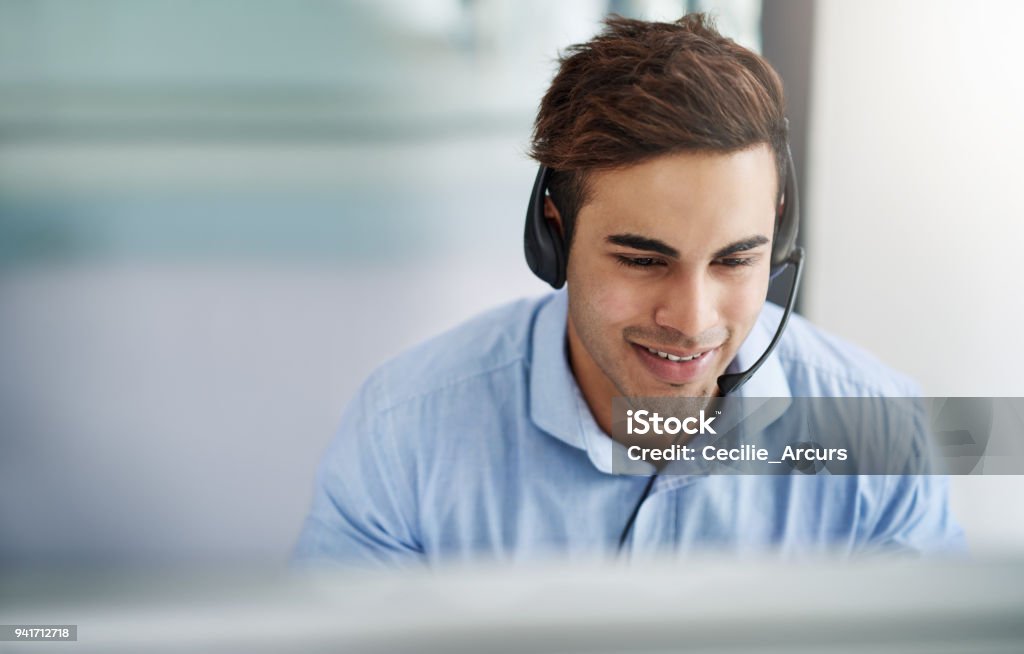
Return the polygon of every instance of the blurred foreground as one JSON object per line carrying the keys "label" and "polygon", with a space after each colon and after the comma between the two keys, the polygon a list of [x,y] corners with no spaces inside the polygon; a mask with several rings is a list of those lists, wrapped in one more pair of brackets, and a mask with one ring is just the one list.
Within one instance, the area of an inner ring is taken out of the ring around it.
{"label": "blurred foreground", "polygon": [[0,624],[78,624],[78,640],[75,644],[4,643],[3,651],[145,652],[368,652],[654,652],[684,650],[694,652],[858,652],[869,646],[874,652],[1024,652],[1024,560],[924,562],[886,558],[841,564],[823,559],[812,563],[700,560],[652,562],[631,566],[596,562],[581,566],[495,567],[474,566],[444,571],[409,571],[376,575],[337,570],[307,570],[292,573],[192,570],[108,574],[96,571],[62,574],[25,571],[7,579],[0,591]]}

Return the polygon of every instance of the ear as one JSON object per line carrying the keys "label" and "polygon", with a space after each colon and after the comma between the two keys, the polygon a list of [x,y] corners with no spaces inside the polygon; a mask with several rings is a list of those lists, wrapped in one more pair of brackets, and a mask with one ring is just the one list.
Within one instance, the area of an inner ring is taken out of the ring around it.
{"label": "ear", "polygon": [[554,223],[563,239],[564,239],[565,233],[560,214],[558,210],[550,196],[545,196],[544,203],[544,217],[550,222]]}

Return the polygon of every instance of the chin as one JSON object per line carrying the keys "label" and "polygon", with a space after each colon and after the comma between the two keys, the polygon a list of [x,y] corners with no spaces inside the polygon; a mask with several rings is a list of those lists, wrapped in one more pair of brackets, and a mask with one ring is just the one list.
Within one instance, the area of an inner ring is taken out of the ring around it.
{"label": "chin", "polygon": [[710,386],[703,385],[695,387],[691,386],[685,388],[683,387],[672,389],[672,391],[665,393],[665,396],[686,397],[706,397],[715,395],[717,392],[717,384]]}
{"label": "chin", "polygon": [[717,381],[708,381],[690,382],[680,385],[669,384],[661,381],[650,383],[636,384],[631,388],[640,389],[640,392],[630,393],[628,397],[703,397],[717,394]]}

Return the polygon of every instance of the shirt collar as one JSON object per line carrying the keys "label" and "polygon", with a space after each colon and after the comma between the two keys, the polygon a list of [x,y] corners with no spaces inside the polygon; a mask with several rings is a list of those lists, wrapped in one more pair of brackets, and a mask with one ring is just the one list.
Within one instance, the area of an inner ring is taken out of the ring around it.
{"label": "shirt collar", "polygon": [[[612,448],[615,444],[599,427],[591,414],[570,368],[566,344],[568,297],[564,288],[552,295],[540,308],[533,330],[530,360],[530,417],[536,426],[569,445],[586,451],[596,467],[604,472],[611,473]],[[791,390],[777,353],[773,353],[760,368],[736,393],[745,398],[792,398]],[[727,371],[732,372],[746,370],[760,357],[770,342],[777,328],[778,310],[762,310],[760,316]],[[776,403],[778,410],[764,417],[763,425],[769,424],[782,414],[787,403]]]}

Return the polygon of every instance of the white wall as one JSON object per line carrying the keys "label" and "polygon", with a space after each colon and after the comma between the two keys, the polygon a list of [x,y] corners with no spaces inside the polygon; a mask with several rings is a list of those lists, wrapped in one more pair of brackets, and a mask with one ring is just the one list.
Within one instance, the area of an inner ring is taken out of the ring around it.
{"label": "white wall", "polygon": [[[869,349],[891,365],[915,376],[929,395],[1024,396],[1024,344],[1018,330],[1024,319],[1024,276],[1019,249],[1024,240],[1024,80],[1023,2],[962,3],[951,0],[832,0],[819,3],[814,61],[806,215],[809,258],[805,300],[808,314],[816,323]],[[954,479],[955,505],[976,549],[1024,548],[1024,479],[1019,477]]]}

